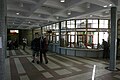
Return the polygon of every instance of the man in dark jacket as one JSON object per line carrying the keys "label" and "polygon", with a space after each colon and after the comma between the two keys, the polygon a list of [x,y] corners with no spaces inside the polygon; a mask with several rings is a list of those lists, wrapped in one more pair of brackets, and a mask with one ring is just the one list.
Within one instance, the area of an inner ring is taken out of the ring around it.
{"label": "man in dark jacket", "polygon": [[40,61],[42,64],[43,61],[42,56],[43,54],[45,62],[47,65],[48,61],[46,53],[48,49],[48,43],[47,39],[43,36],[41,36],[40,39]]}
{"label": "man in dark jacket", "polygon": [[33,51],[33,56],[32,54],[33,58],[32,62],[34,63],[35,61],[35,57],[38,57],[36,58],[37,60],[37,64],[39,64],[39,50],[40,46],[39,43],[40,45],[39,34],[37,33],[35,33],[35,39],[32,40],[31,44],[31,48]]}
{"label": "man in dark jacket", "polygon": [[109,48],[110,46],[108,42],[103,39],[102,46],[103,44],[103,59],[106,58],[106,59],[109,58],[109,50],[110,52]]}

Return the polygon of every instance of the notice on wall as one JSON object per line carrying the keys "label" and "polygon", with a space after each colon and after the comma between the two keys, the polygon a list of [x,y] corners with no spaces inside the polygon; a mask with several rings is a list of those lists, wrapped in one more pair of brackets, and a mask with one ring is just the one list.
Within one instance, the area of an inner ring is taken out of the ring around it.
{"label": "notice on wall", "polygon": [[0,37],[0,48],[2,48],[2,37]]}

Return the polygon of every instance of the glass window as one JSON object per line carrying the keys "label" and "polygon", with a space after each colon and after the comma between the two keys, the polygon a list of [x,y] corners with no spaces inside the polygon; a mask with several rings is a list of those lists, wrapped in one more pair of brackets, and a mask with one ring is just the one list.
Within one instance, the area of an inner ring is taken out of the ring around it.
{"label": "glass window", "polygon": [[66,25],[66,21],[62,22],[61,23],[61,29],[65,29]]}
{"label": "glass window", "polygon": [[67,21],[67,28],[75,28],[75,20],[71,20],[73,21]]}
{"label": "glass window", "polygon": [[76,28],[86,28],[86,20],[76,20]]}
{"label": "glass window", "polygon": [[53,28],[55,31],[55,26],[57,25],[53,24]]}
{"label": "glass window", "polygon": [[47,26],[47,30],[51,29],[49,28],[51,27]]}
{"label": "glass window", "polygon": [[56,28],[58,31],[59,27],[59,23],[56,23]]}
{"label": "glass window", "polygon": [[88,28],[98,28],[98,20],[88,20]]}
{"label": "glass window", "polygon": [[63,47],[67,46],[67,40],[65,39],[65,35],[61,35],[61,46]]}
{"label": "glass window", "polygon": [[59,43],[59,35],[56,35],[56,43]]}
{"label": "glass window", "polygon": [[72,20],[71,23],[70,28],[75,28],[75,20]]}
{"label": "glass window", "polygon": [[98,32],[88,32],[87,43],[87,45],[88,43],[90,47],[93,48],[97,48],[98,40]]}
{"label": "glass window", "polygon": [[108,20],[99,20],[99,28],[108,28]]}
{"label": "glass window", "polygon": [[54,38],[57,36],[53,35],[53,39],[52,41],[54,44],[56,39]]}
{"label": "glass window", "polygon": [[67,21],[67,28],[70,28],[70,21]]}
{"label": "glass window", "polygon": [[52,25],[49,25],[50,29],[52,29]]}
{"label": "glass window", "polygon": [[108,32],[99,32],[99,43],[102,44],[102,39],[105,39],[103,40],[108,41]]}

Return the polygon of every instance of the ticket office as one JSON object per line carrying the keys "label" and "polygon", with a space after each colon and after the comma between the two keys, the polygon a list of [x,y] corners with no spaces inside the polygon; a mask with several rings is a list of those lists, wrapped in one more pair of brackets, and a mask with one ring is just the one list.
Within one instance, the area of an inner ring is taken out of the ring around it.
{"label": "ticket office", "polygon": [[[64,43],[62,43],[62,46],[64,47],[78,47],[78,45],[80,49],[81,48],[83,47],[80,45],[84,44],[86,49],[88,45],[88,48],[96,48],[97,44],[102,44],[102,39],[106,39],[104,40],[108,41],[109,35],[109,20],[98,20],[100,19],[92,20],[86,19],[84,20],[73,20],[65,21],[61,22],[61,29],[59,29],[59,23],[52,24],[47,26],[43,27],[43,33],[45,33],[48,35],[48,38],[51,43],[59,43],[59,34],[61,34],[61,41],[62,39]],[[51,33],[46,33],[47,31],[51,30]],[[59,30],[61,30],[61,33],[59,33]],[[74,46],[73,45],[74,42]]]}
{"label": "ticket office", "polygon": [[[54,51],[56,52],[60,52],[55,50],[60,50],[58,49],[57,48],[61,47],[64,48],[70,48],[87,49],[100,49],[102,48],[101,44],[102,46],[102,39],[106,39],[104,40],[108,41],[110,28],[109,25],[110,25],[110,21],[108,20],[92,19],[85,19],[81,20],[70,20],[57,23],[56,23],[43,27],[43,33],[47,34],[48,36],[49,41],[52,46],[55,45],[60,46],[58,47],[56,48],[57,47],[53,47],[51,48],[55,48]],[[51,29],[51,33],[46,32],[49,31],[50,31]],[[61,29],[58,28],[62,27],[61,28]],[[59,44],[60,42],[60,45]]]}

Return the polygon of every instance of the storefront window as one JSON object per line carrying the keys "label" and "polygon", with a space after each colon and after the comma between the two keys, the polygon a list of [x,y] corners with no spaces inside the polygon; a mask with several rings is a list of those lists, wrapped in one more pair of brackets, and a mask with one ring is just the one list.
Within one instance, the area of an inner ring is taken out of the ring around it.
{"label": "storefront window", "polygon": [[59,33],[56,33],[56,43],[59,43]]}
{"label": "storefront window", "polygon": [[105,39],[103,40],[108,41],[108,32],[99,32],[99,44],[102,44],[102,39]]}
{"label": "storefront window", "polygon": [[56,23],[56,28],[58,31],[59,27],[59,23]]}
{"label": "storefront window", "polygon": [[66,27],[66,21],[62,22],[61,23],[61,29],[65,29]]}
{"label": "storefront window", "polygon": [[54,31],[56,26],[54,23],[53,26]]}
{"label": "storefront window", "polygon": [[75,20],[70,20],[72,21],[67,21],[67,28],[75,28]]}
{"label": "storefront window", "polygon": [[[108,35],[109,37],[108,30],[108,20],[91,19],[84,19],[82,20],[76,20],[76,25],[75,24],[75,20],[70,20],[61,22],[61,38],[59,41],[59,23],[57,23],[50,25],[44,27],[46,28],[43,28],[43,32],[46,32],[44,31],[52,29],[52,33],[48,34],[51,36],[49,36],[49,40],[54,43],[59,43],[61,39],[61,47],[75,47],[87,49],[89,48],[91,49],[95,49],[99,46],[96,45],[100,44],[101,46],[102,42],[102,39],[106,39],[104,40],[108,41]],[[75,25],[76,26],[76,30],[75,27]],[[99,29],[98,27],[99,24]],[[86,23],[87,22],[89,23]]]}
{"label": "storefront window", "polygon": [[76,20],[76,28],[86,28],[86,20]]}
{"label": "storefront window", "polygon": [[100,28],[108,28],[108,20],[99,20],[99,24],[100,22],[99,27]]}
{"label": "storefront window", "polygon": [[51,31],[52,28],[52,25],[49,25]]}
{"label": "storefront window", "polygon": [[98,28],[98,20],[88,20],[88,28]]}

